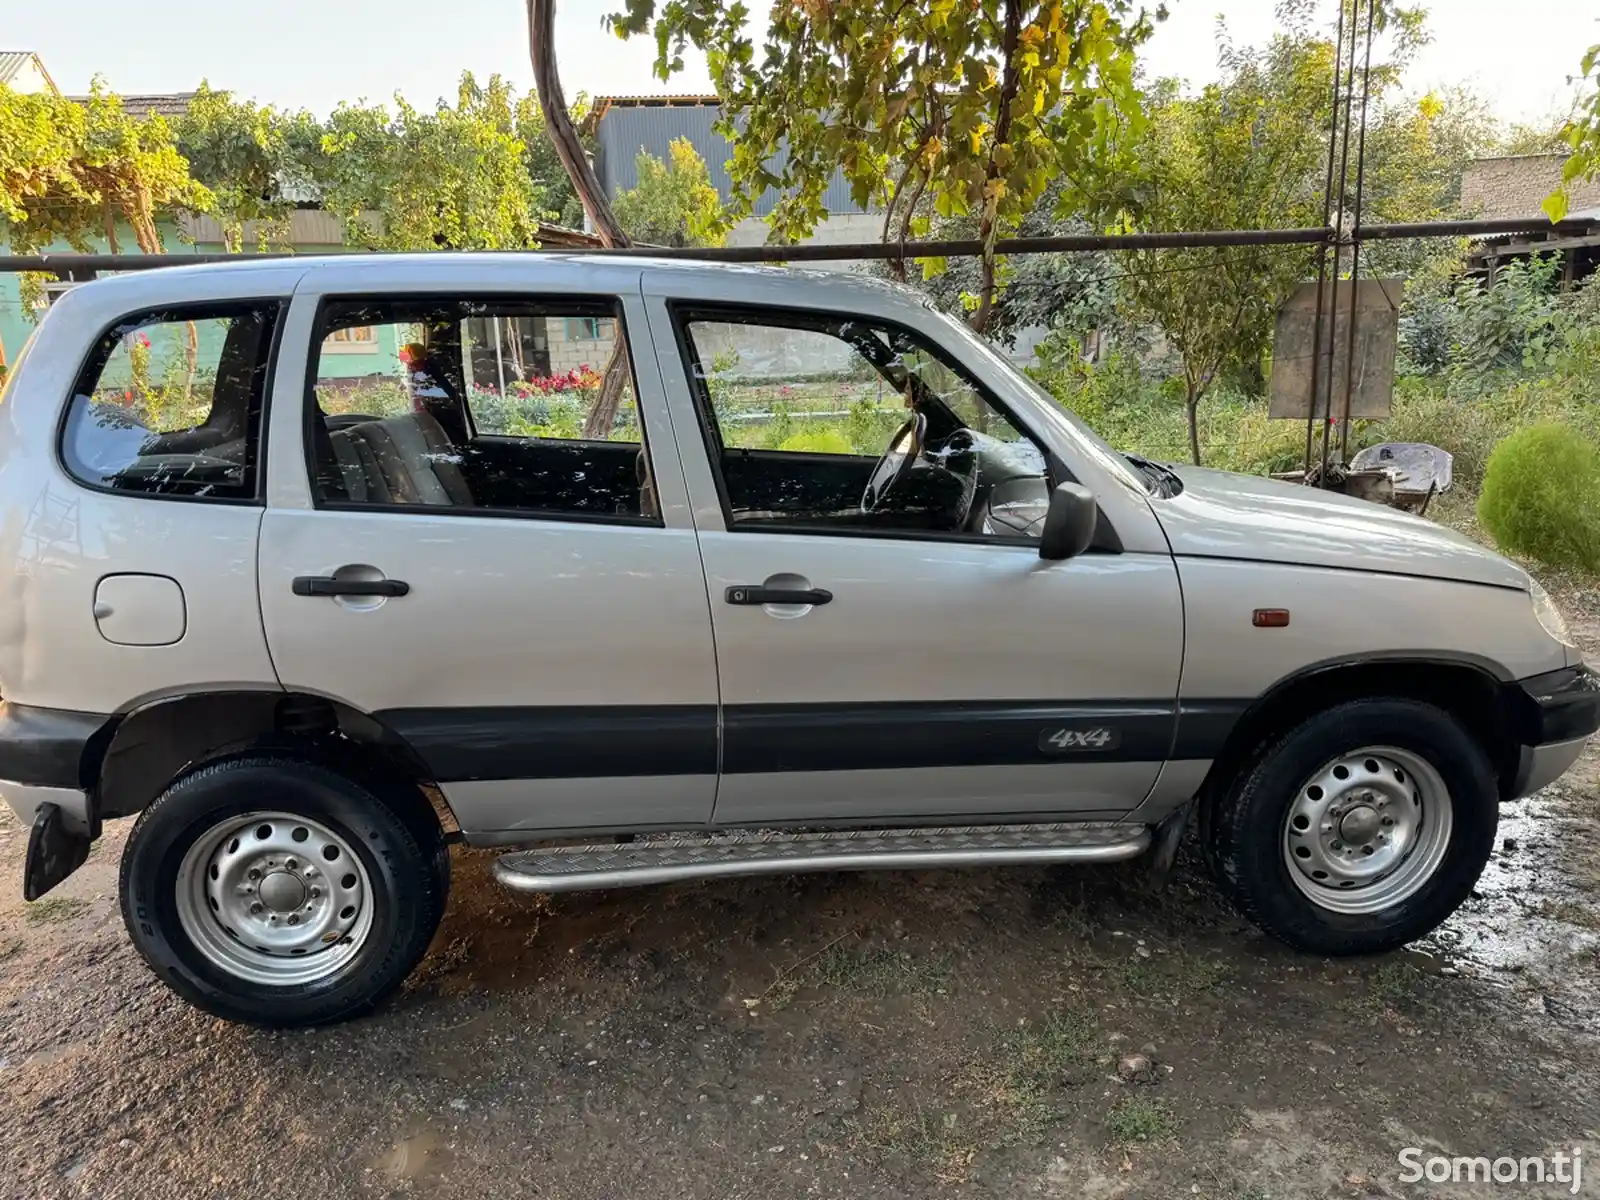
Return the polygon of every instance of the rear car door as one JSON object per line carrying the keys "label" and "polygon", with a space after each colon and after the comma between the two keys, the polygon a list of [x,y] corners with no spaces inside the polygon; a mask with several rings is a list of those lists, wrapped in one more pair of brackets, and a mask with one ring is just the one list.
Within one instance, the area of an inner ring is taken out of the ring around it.
{"label": "rear car door", "polygon": [[[1135,808],[1150,793],[1172,748],[1182,644],[1181,603],[1174,564],[1167,553],[1092,552],[1062,563],[1041,561],[1036,541],[1050,487],[1044,449],[976,376],[922,334],[869,316],[746,305],[712,307],[658,297],[649,309],[661,346],[666,325],[682,354],[662,370],[703,431],[703,455],[680,433],[712,606],[723,708],[723,773],[715,816],[719,823],[1116,816]],[[862,496],[880,455],[908,417],[907,398],[936,394],[945,430],[932,449],[948,465],[981,439],[984,472],[915,470],[895,503],[872,504]],[[951,413],[968,431],[956,438]]]}
{"label": "rear car door", "polygon": [[[716,682],[704,581],[656,372],[633,376],[640,343],[653,366],[633,270],[600,268],[587,274],[601,289],[578,296],[479,270],[491,283],[450,288],[431,272],[397,276],[378,264],[347,280],[327,271],[296,295],[290,330],[304,369],[286,362],[274,400],[271,487],[261,546],[261,604],[268,642],[283,686],[331,698],[376,719],[419,754],[468,832],[491,841],[575,828],[681,826],[709,819],[717,778]],[[613,419],[595,418],[613,354],[619,391]]]}

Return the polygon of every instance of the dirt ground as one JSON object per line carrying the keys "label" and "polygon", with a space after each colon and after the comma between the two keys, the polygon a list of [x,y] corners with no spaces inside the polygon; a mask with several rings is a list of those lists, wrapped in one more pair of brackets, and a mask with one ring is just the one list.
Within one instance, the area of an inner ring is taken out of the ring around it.
{"label": "dirt ground", "polygon": [[[640,1197],[1202,1197],[1208,1200],[1570,1194],[1570,1185],[1401,1184],[1398,1152],[1525,1157],[1584,1148],[1584,1195],[1600,1195],[1600,819],[1600,750],[1558,785],[1504,810],[1496,854],[1472,902],[1425,946],[1376,960],[1329,962],[1288,952],[1231,915],[1189,853],[1163,893],[1150,894],[1136,868],[766,878],[560,898],[517,897],[491,882],[489,853],[458,851],[451,909],[430,953],[401,996],[371,1018],[330,1029],[276,1035],[232,1026],[188,1009],[151,978],[128,944],[114,898],[124,824],[111,830],[82,870],[39,905],[20,901],[24,830],[0,822],[0,1197]],[[1600,596],[1565,591],[1591,658],[1600,656]]]}

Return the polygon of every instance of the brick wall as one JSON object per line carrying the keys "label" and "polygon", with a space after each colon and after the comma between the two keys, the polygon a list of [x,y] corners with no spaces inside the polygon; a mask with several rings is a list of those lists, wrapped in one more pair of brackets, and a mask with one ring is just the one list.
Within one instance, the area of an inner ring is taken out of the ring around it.
{"label": "brick wall", "polygon": [[[1512,219],[1538,216],[1545,198],[1559,186],[1566,155],[1557,153],[1489,158],[1471,162],[1465,169],[1462,186],[1462,207],[1467,213],[1486,219]],[[1569,189],[1570,211],[1577,213],[1600,208],[1600,180],[1576,183]]]}
{"label": "brick wall", "polygon": [[585,336],[589,331],[583,319],[555,317],[546,320],[547,343],[552,374],[560,374],[585,365],[596,371],[602,371],[610,356],[614,339],[613,322],[609,319],[601,319],[599,323],[600,336],[596,339]]}

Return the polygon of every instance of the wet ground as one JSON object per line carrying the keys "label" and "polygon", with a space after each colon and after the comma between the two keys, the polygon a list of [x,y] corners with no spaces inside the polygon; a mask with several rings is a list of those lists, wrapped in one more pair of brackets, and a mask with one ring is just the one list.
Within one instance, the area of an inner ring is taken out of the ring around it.
{"label": "wet ground", "polygon": [[[127,943],[113,895],[123,827],[112,830],[82,870],[39,905],[20,902],[21,828],[0,823],[0,1196],[277,1197],[762,1197],[1204,1197],[1210,1200],[1390,1196],[1570,1195],[1570,1185],[1403,1184],[1398,1153],[1532,1157],[1581,1146],[1593,1167],[1581,1194],[1600,1195],[1600,751],[1558,785],[1505,810],[1495,857],[1474,898],[1426,947],[1374,960],[1333,962],[1290,953],[1232,916],[1187,854],[1164,892],[1151,895],[1135,868],[770,878],[550,899],[513,896],[491,883],[488,853],[458,853],[452,906],[432,950],[402,995],[374,1017],[331,1029],[277,1035],[233,1027],[186,1008],[150,977]],[[1593,596],[1568,593],[1593,658],[1600,655]]]}

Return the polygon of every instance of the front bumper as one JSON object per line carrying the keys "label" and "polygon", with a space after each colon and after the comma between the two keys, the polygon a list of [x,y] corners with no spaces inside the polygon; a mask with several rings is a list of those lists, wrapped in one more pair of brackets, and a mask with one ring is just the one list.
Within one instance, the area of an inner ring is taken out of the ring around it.
{"label": "front bumper", "polygon": [[1589,738],[1600,728],[1600,676],[1583,664],[1518,681],[1507,688],[1510,711],[1514,714],[1520,751],[1510,798],[1525,796],[1553,782],[1568,770],[1581,754]]}

